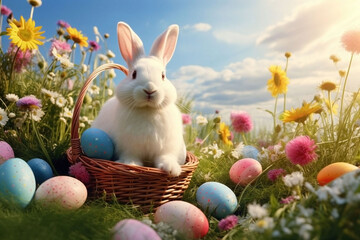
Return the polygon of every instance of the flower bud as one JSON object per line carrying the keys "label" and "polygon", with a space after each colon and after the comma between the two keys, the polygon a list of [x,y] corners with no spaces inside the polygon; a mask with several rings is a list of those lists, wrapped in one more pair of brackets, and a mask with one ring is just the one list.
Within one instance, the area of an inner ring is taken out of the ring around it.
{"label": "flower bud", "polygon": [[40,7],[42,5],[42,1],[40,0],[28,0],[28,2],[31,6],[36,7]]}

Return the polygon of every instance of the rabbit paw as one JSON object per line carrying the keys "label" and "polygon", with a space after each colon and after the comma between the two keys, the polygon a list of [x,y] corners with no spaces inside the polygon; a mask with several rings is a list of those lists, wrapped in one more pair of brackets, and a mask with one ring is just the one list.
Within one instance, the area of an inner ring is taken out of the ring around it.
{"label": "rabbit paw", "polygon": [[118,160],[116,162],[124,163],[125,164],[139,166],[143,166],[143,165],[142,161],[134,157],[124,156],[123,156]]}
{"label": "rabbit paw", "polygon": [[158,158],[156,162],[156,167],[162,170],[167,172],[170,175],[174,177],[176,177],[180,175],[181,173],[181,168],[176,158],[170,155],[163,155]]}

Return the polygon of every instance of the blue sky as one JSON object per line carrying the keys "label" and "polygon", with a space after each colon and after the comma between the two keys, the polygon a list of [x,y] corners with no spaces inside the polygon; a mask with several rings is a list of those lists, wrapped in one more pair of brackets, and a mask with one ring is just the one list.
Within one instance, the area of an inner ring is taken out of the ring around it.
{"label": "blue sky", "polygon": [[[317,86],[324,80],[339,81],[337,70],[346,68],[350,56],[341,46],[340,37],[346,30],[360,29],[360,5],[358,0],[258,0],[251,1],[235,0],[216,1],[212,0],[161,0],[157,1],[137,0],[130,1],[110,0],[97,1],[89,0],[67,0],[57,1],[43,0],[42,6],[35,9],[34,16],[37,25],[42,25],[47,39],[55,34],[57,21],[61,19],[69,22],[71,26],[83,31],[90,40],[94,40],[93,26],[97,26],[101,34],[110,33],[109,47],[116,55],[115,62],[125,65],[118,49],[116,30],[117,21],[126,21],[143,41],[147,53],[155,38],[171,24],[177,24],[181,27],[178,43],[174,56],[167,67],[168,78],[172,80],[181,94],[187,93],[194,96],[195,109],[205,114],[210,114],[218,109],[227,119],[231,110],[241,110],[248,111],[257,123],[269,122],[269,115],[258,108],[273,109],[274,100],[266,90],[266,83],[270,76],[268,69],[270,65],[285,65],[284,51],[290,51],[293,55],[290,59],[288,75],[290,79],[288,98],[288,106],[299,107],[303,100],[310,101],[315,94],[319,93]],[[30,12],[30,7],[26,0],[4,0],[3,4],[12,9],[16,18],[22,15],[28,19]],[[360,86],[359,76],[360,72],[360,56],[356,56],[349,80],[349,90],[357,90]],[[337,55],[341,60],[336,68],[329,58],[333,54]]]}

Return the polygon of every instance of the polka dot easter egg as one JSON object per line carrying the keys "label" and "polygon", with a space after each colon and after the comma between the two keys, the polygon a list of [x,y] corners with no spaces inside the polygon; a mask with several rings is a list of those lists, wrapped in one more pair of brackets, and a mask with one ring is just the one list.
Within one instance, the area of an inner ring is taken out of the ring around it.
{"label": "polka dot easter egg", "polygon": [[148,239],[151,240],[161,240],[161,239],[154,229],[153,229],[149,226],[137,220],[133,219],[124,219],[117,223],[113,229],[112,230],[114,233],[112,240],[146,240]]}
{"label": "polka dot easter egg", "polygon": [[57,176],[47,180],[40,185],[35,194],[35,201],[39,202],[46,206],[52,204],[57,203],[61,206],[67,209],[77,209],[81,207],[85,202],[87,198],[87,190],[84,184],[80,181],[75,178],[67,176]]}
{"label": "polka dot easter egg", "polygon": [[35,175],[36,183],[40,185],[41,184],[48,179],[52,177],[53,177],[53,172],[51,167],[47,162],[42,159],[38,158],[33,158],[35,159],[32,159],[27,162],[30,167]]}
{"label": "polka dot easter egg", "polygon": [[157,208],[154,217],[156,223],[163,222],[171,226],[187,239],[196,239],[204,237],[207,233],[209,229],[209,224],[207,218],[201,210],[195,206],[187,202],[177,200],[175,201],[171,201],[164,204]]}
{"label": "polka dot easter egg", "polygon": [[251,158],[244,158],[234,163],[229,172],[230,178],[235,184],[238,184],[242,186],[246,186],[248,184],[262,173],[262,167],[260,163],[256,160]]}
{"label": "polka dot easter egg", "polygon": [[345,174],[360,169],[356,166],[345,162],[335,162],[321,169],[317,176],[317,180],[320,186],[321,186],[325,185],[339,177],[340,177]]}
{"label": "polka dot easter egg", "polygon": [[35,192],[36,186],[34,174],[28,164],[23,160],[19,158],[12,158],[0,165],[0,198],[6,201],[10,202],[14,202],[18,205],[24,208],[29,204],[33,197]]}
{"label": "polka dot easter egg", "polygon": [[7,160],[11,158],[14,158],[14,152],[10,145],[6,142],[4,141],[0,141],[0,164],[4,163]]}
{"label": "polka dot easter egg", "polygon": [[207,211],[216,218],[221,219],[231,214],[236,211],[237,205],[237,199],[234,193],[230,188],[223,184],[216,182],[206,182],[199,187],[196,193],[196,198],[199,205],[202,210]]}
{"label": "polka dot easter egg", "polygon": [[81,147],[86,156],[93,158],[103,159],[110,160],[112,159],[114,150],[114,145],[112,140],[107,133],[100,129],[96,128],[88,128],[88,129],[84,131],[81,137]]}

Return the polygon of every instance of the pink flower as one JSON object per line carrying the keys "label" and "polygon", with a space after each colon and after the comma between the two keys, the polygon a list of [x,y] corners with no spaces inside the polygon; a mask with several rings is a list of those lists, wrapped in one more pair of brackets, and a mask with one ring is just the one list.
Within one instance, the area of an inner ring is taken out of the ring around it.
{"label": "pink flower", "polygon": [[290,195],[292,196],[285,197],[287,198],[282,198],[280,202],[282,204],[289,204],[293,202],[299,198],[296,196]]}
{"label": "pink flower", "polygon": [[204,139],[196,138],[195,140],[195,144],[202,145],[204,141],[202,140]]}
{"label": "pink flower", "polygon": [[81,162],[79,162],[75,164],[71,166],[70,166],[69,170],[69,174],[74,177],[76,178],[85,184],[85,185],[90,183],[90,175],[86,168],[85,167]]}
{"label": "pink flower", "polygon": [[236,132],[244,133],[248,132],[252,130],[253,126],[250,115],[248,113],[241,111],[237,112],[232,112],[230,117],[232,124],[233,127]]}
{"label": "pink flower", "polygon": [[294,164],[305,165],[317,159],[318,156],[315,152],[317,146],[314,141],[307,136],[299,136],[294,139],[288,142],[285,147],[285,151],[286,155],[290,161]]}
{"label": "pink flower", "polygon": [[55,48],[60,55],[62,55],[66,53],[70,53],[72,51],[71,48],[70,44],[69,44],[66,42],[60,40],[54,39],[53,41],[52,39],[52,44],[50,48],[49,55],[52,56],[53,56],[52,52],[54,48]]}
{"label": "pink flower", "polygon": [[[14,68],[16,72],[20,72],[27,66],[31,63],[32,56],[32,52],[28,50],[27,49],[24,53],[20,48],[16,55]],[[8,51],[9,54],[14,55],[15,55],[16,52],[18,48],[12,44],[10,44]]]}
{"label": "pink flower", "polygon": [[229,230],[235,227],[238,223],[238,217],[234,215],[231,215],[221,220],[218,224],[219,229],[223,231]]}
{"label": "pink flower", "polygon": [[58,20],[57,24],[58,26],[66,29],[66,28],[71,27],[69,26],[71,25],[66,22],[62,20]]}
{"label": "pink flower", "polygon": [[267,175],[269,180],[271,180],[273,182],[280,177],[280,176],[285,175],[286,171],[284,169],[280,168],[278,169],[273,169],[269,171]]}
{"label": "pink flower", "polygon": [[89,43],[89,44],[92,49],[92,50],[96,51],[100,49],[100,45],[95,41],[90,40]]}
{"label": "pink flower", "polygon": [[1,15],[9,16],[12,12],[11,9],[10,9],[4,5],[2,5],[1,8]]}
{"label": "pink flower", "polygon": [[192,123],[191,116],[188,114],[182,114],[182,121],[184,125],[188,125]]}
{"label": "pink flower", "polygon": [[360,53],[360,30],[352,30],[344,33],[341,40],[345,49],[350,52],[352,52],[358,54]]}
{"label": "pink flower", "polygon": [[41,102],[41,100],[37,99],[35,96],[31,95],[30,95],[19,99],[16,103],[17,107],[18,107],[22,110],[30,110],[37,109],[42,107]]}

